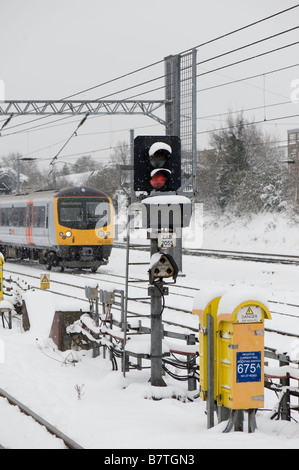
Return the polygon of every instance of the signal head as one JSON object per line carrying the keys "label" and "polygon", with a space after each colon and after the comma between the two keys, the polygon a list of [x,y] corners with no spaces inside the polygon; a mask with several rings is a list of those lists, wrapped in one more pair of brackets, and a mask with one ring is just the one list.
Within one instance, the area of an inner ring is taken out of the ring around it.
{"label": "signal head", "polygon": [[180,139],[175,136],[137,136],[134,141],[134,189],[137,191],[147,191],[149,194],[153,189],[157,191],[176,191],[181,186],[181,168],[180,145]]}
{"label": "signal head", "polygon": [[149,275],[149,281],[152,285],[155,281],[157,279],[163,280],[163,278],[168,278],[172,277],[175,283],[178,273],[178,267],[174,259],[171,255],[162,252],[153,254],[151,258],[150,267],[148,271]]}
{"label": "signal head", "polygon": [[149,152],[150,162],[153,167],[156,168],[163,167],[172,154],[172,149],[168,144],[161,142],[156,142],[150,147]]}

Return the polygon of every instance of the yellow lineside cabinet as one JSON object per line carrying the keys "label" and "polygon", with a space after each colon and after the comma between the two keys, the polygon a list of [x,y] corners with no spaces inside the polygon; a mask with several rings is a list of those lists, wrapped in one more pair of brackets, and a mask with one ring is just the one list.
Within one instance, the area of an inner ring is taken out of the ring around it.
{"label": "yellow lineside cabinet", "polygon": [[208,382],[207,378],[208,376],[207,353],[207,317],[209,314],[213,318],[214,358],[214,398],[216,401],[217,393],[217,380],[216,382],[217,374],[217,369],[216,365],[217,357],[217,343],[216,338],[217,316],[217,311],[219,302],[224,291],[216,289],[199,293],[194,299],[192,314],[199,316],[199,360],[200,380],[199,386],[200,396],[205,402],[207,399]]}
{"label": "yellow lineside cabinet", "polygon": [[264,320],[272,318],[266,305],[267,301],[255,290],[246,290],[234,288],[223,295],[219,303],[217,315],[217,386],[218,390],[217,397],[217,405],[226,407],[233,410],[242,409],[255,409],[264,407]]}

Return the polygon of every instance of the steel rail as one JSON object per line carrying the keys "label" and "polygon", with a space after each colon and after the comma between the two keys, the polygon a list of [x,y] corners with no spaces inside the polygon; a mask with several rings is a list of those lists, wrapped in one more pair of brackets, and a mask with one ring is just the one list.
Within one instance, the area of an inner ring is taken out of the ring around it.
{"label": "steel rail", "polygon": [[[47,292],[76,300],[84,301],[85,302],[89,302],[88,299],[56,291],[52,289],[47,289]],[[180,327],[187,329],[191,331],[197,331],[192,327],[178,324],[174,322],[166,321],[168,320],[163,320],[163,323],[173,326]],[[51,280],[51,284],[52,282],[69,287],[76,288],[83,290],[85,289],[85,287],[79,286],[74,286],[73,284],[69,284],[65,282],[61,282],[56,280]],[[165,309],[168,310],[174,310],[178,312],[190,314],[188,310],[176,307],[166,306]],[[150,306],[150,301],[146,299],[142,298],[136,299],[130,298],[127,300],[139,303],[144,303]],[[138,313],[131,311],[133,310],[128,310],[128,314],[133,316],[137,316],[146,318],[150,318],[150,315],[141,315]],[[38,276],[26,273],[23,275],[27,277],[29,276],[35,279],[40,280]],[[21,274],[13,271],[9,271],[9,273],[16,274],[20,276]],[[34,286],[33,285],[34,289],[42,290],[39,286]],[[113,306],[115,310],[120,310],[120,307],[114,306]]]}
{"label": "steel rail", "polygon": [[[53,294],[59,295],[65,297],[71,298],[77,300],[84,301],[88,302],[88,300],[77,296],[64,293],[60,292],[50,289],[46,290]],[[83,290],[86,288],[80,286],[75,286],[66,282],[62,282],[57,280],[51,280],[51,282],[68,287],[77,288]],[[170,310],[174,310],[178,312],[185,313],[192,313],[187,310],[182,308],[170,306],[166,306],[165,309]],[[184,328],[191,330],[195,330],[193,328],[188,326],[176,324],[167,320],[163,320],[163,323]],[[269,328],[269,332],[290,336],[297,336],[289,332],[277,330],[270,329]],[[137,299],[129,298],[129,301],[138,303],[142,303],[150,305],[149,300],[142,298]],[[285,302],[271,301],[270,299],[269,303],[274,303],[281,304],[286,306],[299,307],[299,305],[291,304]],[[273,311],[272,313],[279,315],[287,316],[292,317],[296,317],[295,315],[291,314]],[[127,313],[134,316],[142,316],[146,318],[150,315],[141,315],[131,310]],[[34,275],[26,273],[26,277],[31,277],[35,279],[39,279],[38,275]],[[118,274],[113,274],[110,273],[106,275],[123,278],[126,277]],[[20,276],[23,274],[13,271],[8,271],[9,273],[16,274]],[[179,286],[174,284],[171,286],[183,289],[186,287],[184,286]],[[197,291],[201,289],[189,287],[187,288]],[[117,306],[113,306],[116,310],[120,310]],[[181,295],[178,293],[171,293],[174,295]],[[36,289],[40,289],[40,287],[33,286]],[[107,282],[111,282],[115,283],[115,281],[104,281]],[[266,327],[264,331],[268,330]],[[138,286],[136,286],[142,288],[144,287]],[[87,279],[89,276],[86,276]],[[94,280],[94,276],[92,279]]]}
{"label": "steel rail", "polygon": [[219,258],[227,258],[245,261],[250,261],[268,263],[288,264],[292,264],[299,265],[299,256],[295,255],[287,255],[267,253],[247,252],[242,252],[227,250],[220,250],[198,249],[183,249],[183,254],[187,255],[200,256],[207,256]]}
{"label": "steel rail", "polygon": [[[299,255],[287,255],[271,253],[251,252],[245,252],[229,250],[206,249],[200,248],[192,248],[194,249],[183,248],[182,251],[183,255],[203,256],[221,258],[228,258],[245,261],[250,261],[270,263],[291,264],[299,264]],[[131,249],[145,251],[149,251],[151,247],[143,246],[139,247],[136,245]],[[114,243],[115,248],[125,248],[124,243]]]}
{"label": "steel rail", "polygon": [[[202,289],[196,287],[186,286],[176,284],[172,284],[172,288],[177,289],[181,289],[190,290],[198,292]],[[73,284],[56,280],[51,280],[51,283],[54,283],[68,287],[72,287],[84,290],[84,287],[80,286],[76,286]],[[299,309],[299,304],[290,303],[281,301],[269,300],[268,302],[270,303],[283,305],[289,307],[298,307]],[[50,292],[67,297],[73,298],[76,300],[86,300],[78,297],[69,295],[64,293],[61,293],[51,290],[48,291]],[[194,297],[191,295],[173,292],[170,294],[177,296],[182,296],[190,298]],[[120,278],[124,278],[126,277],[118,274],[108,273],[107,276]],[[280,312],[271,312],[279,315],[292,316],[296,317],[294,315]],[[39,279],[38,275],[31,275],[26,273],[25,277],[31,277],[35,279]],[[12,274],[22,275],[23,274],[15,271],[6,271]],[[136,278],[130,278],[135,281],[146,282],[148,281]],[[87,275],[83,278],[95,280],[95,278]],[[102,281],[115,284],[117,281],[103,280]],[[129,300],[134,301],[140,301],[145,299],[138,299],[129,298]],[[176,310],[184,312],[188,311],[174,307],[172,308]],[[144,286],[138,286],[134,285],[134,288],[144,289]],[[39,289],[39,287],[32,286],[35,288]],[[120,281],[118,284],[123,285]],[[167,308],[171,308],[173,307],[165,307]]]}
{"label": "steel rail", "polygon": [[46,428],[48,432],[62,440],[69,449],[78,449],[76,450],[85,449],[72,439],[63,433],[29,408],[4,390],[0,388],[0,396],[7,399],[9,403],[18,407],[20,411],[29,416],[33,418],[37,423]]}

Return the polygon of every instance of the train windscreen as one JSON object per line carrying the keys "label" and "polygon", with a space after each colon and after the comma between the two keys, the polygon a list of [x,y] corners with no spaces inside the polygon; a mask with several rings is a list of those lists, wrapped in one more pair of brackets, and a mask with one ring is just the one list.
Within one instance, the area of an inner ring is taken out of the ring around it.
{"label": "train windscreen", "polygon": [[110,222],[110,208],[109,199],[101,197],[96,198],[60,198],[58,201],[58,216],[59,224],[71,228],[85,230],[106,227]]}

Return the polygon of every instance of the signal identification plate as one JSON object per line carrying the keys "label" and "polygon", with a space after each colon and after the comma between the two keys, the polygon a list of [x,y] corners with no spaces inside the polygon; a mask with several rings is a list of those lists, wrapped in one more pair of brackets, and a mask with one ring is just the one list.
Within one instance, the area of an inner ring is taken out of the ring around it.
{"label": "signal identification plate", "polygon": [[175,248],[177,243],[177,238],[176,233],[172,233],[167,232],[163,233],[159,233],[158,236],[158,247],[161,248]]}

